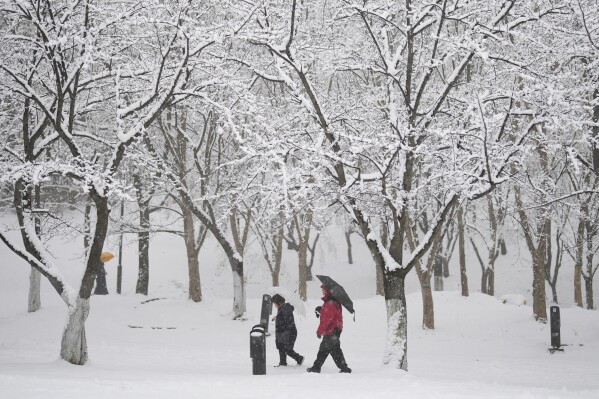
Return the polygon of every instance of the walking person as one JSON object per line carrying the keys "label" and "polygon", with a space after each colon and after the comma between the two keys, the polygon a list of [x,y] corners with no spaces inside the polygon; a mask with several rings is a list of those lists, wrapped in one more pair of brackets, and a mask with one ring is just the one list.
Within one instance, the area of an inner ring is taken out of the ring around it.
{"label": "walking person", "polygon": [[106,295],[108,294],[106,278],[107,273],[105,269],[104,264],[109,261],[115,256],[108,252],[102,252],[100,257],[101,265],[96,275],[96,284],[94,292],[95,295]]}
{"label": "walking person", "polygon": [[320,322],[316,333],[318,338],[322,338],[317,357],[312,367],[307,368],[308,372],[320,373],[321,368],[330,353],[341,373],[352,373],[346,362],[340,346],[340,336],[343,329],[343,320],[341,304],[332,296],[328,288],[322,284],[323,299],[323,303],[322,307],[317,307],[317,317],[320,316]]}
{"label": "walking person", "polygon": [[275,321],[275,336],[276,348],[278,349],[280,357],[280,361],[277,367],[282,366],[287,366],[287,355],[293,359],[300,365],[303,363],[304,357],[294,351],[294,346],[297,336],[297,329],[294,320],[294,314],[293,316],[294,307],[290,304],[285,302],[285,300],[280,294],[276,294],[272,297],[272,301],[278,310],[277,315],[273,318]]}

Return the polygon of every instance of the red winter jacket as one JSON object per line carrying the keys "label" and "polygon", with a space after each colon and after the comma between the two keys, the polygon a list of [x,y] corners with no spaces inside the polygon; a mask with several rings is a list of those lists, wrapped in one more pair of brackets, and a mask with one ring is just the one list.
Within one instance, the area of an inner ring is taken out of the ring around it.
{"label": "red winter jacket", "polygon": [[342,309],[340,303],[333,299],[329,290],[325,286],[321,286],[326,292],[325,296],[321,299],[324,301],[320,314],[320,323],[317,332],[318,335],[325,336],[334,335],[334,328],[338,328],[340,333],[343,328],[343,324]]}

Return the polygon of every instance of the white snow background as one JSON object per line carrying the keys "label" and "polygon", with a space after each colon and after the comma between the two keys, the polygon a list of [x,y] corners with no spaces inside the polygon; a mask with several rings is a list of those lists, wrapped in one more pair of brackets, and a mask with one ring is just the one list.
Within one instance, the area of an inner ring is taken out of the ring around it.
{"label": "white snow background", "polygon": [[[245,258],[248,299],[247,321],[231,321],[232,295],[232,274],[219,247],[210,240],[199,255],[204,299],[200,304],[187,300],[187,268],[182,238],[165,234],[154,234],[151,243],[150,296],[134,295],[137,270],[137,244],[132,236],[127,237],[124,257],[123,295],[115,294],[117,258],[106,265],[110,296],[93,296],[86,331],[90,361],[84,366],[74,366],[59,359],[60,340],[66,317],[66,307],[47,281],[42,278],[42,310],[27,314],[28,266],[0,244],[0,399],[35,398],[111,398],[177,398],[228,399],[251,398],[277,399],[424,398],[599,398],[599,313],[595,310],[583,310],[572,305],[572,265],[560,270],[561,342],[567,345],[563,353],[549,354],[550,326],[534,322],[530,305],[531,272],[524,248],[519,250],[517,241],[512,243],[507,256],[498,258],[495,298],[480,293],[480,269],[473,256],[468,257],[470,297],[461,297],[456,260],[452,260],[451,276],[445,281],[446,291],[434,293],[435,330],[423,331],[421,297],[415,271],[408,278],[408,373],[382,366],[386,320],[384,301],[375,295],[374,263],[359,238],[354,235],[354,265],[348,265],[343,233],[331,228],[322,234],[313,273],[329,275],[346,287],[356,307],[356,321],[344,310],[345,327],[340,341],[353,374],[340,374],[329,357],[320,375],[305,372],[315,359],[319,343],[315,333],[318,322],[312,308],[321,303],[318,281],[309,282],[309,299],[304,309],[296,309],[296,322],[299,332],[295,350],[307,358],[303,366],[273,367],[279,362],[273,335],[267,338],[267,376],[253,376],[249,348],[250,327],[259,322],[261,294],[272,293],[268,271],[254,242]],[[53,253],[64,274],[77,286],[83,270],[81,244],[57,239],[52,242]],[[284,292],[296,291],[297,259],[295,252],[285,251],[281,281]],[[104,249],[117,254],[116,237],[112,236]],[[527,299],[527,304],[500,300],[503,296]],[[13,231],[13,242],[21,242]]]}

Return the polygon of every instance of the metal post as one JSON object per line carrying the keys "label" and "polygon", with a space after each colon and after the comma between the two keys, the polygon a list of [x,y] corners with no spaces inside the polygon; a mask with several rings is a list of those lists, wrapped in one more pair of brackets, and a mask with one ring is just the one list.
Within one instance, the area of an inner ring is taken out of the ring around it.
{"label": "metal post", "polygon": [[262,324],[258,324],[253,327],[250,333],[250,356],[252,359],[252,371],[253,375],[266,375],[266,353],[265,334],[265,330]]}
{"label": "metal post", "polygon": [[262,298],[261,315],[260,319],[260,323],[264,328],[265,334],[268,335],[269,318],[272,312],[272,298],[269,294],[264,294]]}
{"label": "metal post", "polygon": [[551,337],[551,345],[554,350],[560,350],[561,345],[560,332],[561,323],[560,320],[560,311],[558,306],[550,306],[550,315]]}

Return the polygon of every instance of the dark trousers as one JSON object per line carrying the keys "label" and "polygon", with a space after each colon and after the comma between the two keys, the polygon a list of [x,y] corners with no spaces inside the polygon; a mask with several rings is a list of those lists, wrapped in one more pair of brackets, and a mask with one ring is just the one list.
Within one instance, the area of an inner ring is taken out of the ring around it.
{"label": "dark trousers", "polygon": [[283,365],[287,364],[287,356],[292,357],[290,358],[294,359],[297,363],[301,357],[301,355],[300,355],[292,349],[279,349],[280,361],[279,365]]}
{"label": "dark trousers", "polygon": [[346,362],[342,351],[340,345],[340,335],[335,335],[324,336],[322,339],[317,356],[312,368],[315,369],[320,370],[325,361],[330,353],[335,363],[339,369],[344,369],[348,367]]}

